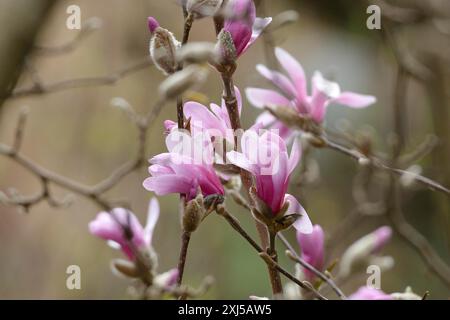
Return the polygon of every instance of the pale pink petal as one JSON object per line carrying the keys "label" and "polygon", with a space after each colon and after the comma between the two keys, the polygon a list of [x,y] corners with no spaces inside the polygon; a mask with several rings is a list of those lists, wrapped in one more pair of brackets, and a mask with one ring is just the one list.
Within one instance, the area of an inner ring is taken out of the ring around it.
{"label": "pale pink petal", "polygon": [[297,96],[300,102],[305,101],[307,95],[305,74],[303,68],[299,62],[286,51],[284,49],[277,47],[275,50],[275,54],[278,60],[281,65],[285,70],[291,79],[295,86],[297,92]]}
{"label": "pale pink petal", "polygon": [[256,67],[257,71],[264,77],[274,84],[277,87],[285,94],[291,98],[296,98],[297,94],[296,90],[294,86],[286,76],[279,72],[268,69],[267,67],[259,63]]}
{"label": "pale pink petal", "polygon": [[261,18],[257,17],[253,25],[252,29],[252,33],[250,39],[247,44],[243,50],[241,54],[247,51],[251,45],[255,42],[267,26],[271,23],[272,19],[271,17]]}
{"label": "pale pink petal", "polygon": [[143,185],[146,190],[151,191],[160,196],[169,194],[174,193],[180,193],[184,194],[189,193],[192,187],[192,183],[191,180],[184,177],[172,174],[170,175],[163,175],[155,177],[149,177],[144,180]]}
{"label": "pale pink petal", "polygon": [[220,121],[208,108],[201,104],[196,102],[188,102],[184,104],[184,114],[187,119],[191,118],[191,123],[195,124],[201,128],[207,129],[214,128],[222,128],[222,125]]}
{"label": "pale pink petal", "polygon": [[144,230],[144,238],[147,245],[151,244],[152,237],[154,229],[159,218],[160,210],[159,203],[157,199],[157,198],[152,197],[149,203],[147,217],[147,223]]}
{"label": "pale pink petal", "polygon": [[351,92],[342,92],[340,96],[337,98],[332,100],[332,102],[343,105],[353,108],[364,108],[370,105],[375,103],[377,101],[376,97],[369,95],[364,95]]}
{"label": "pale pink petal", "polygon": [[288,174],[290,175],[293,171],[299,162],[300,160],[302,151],[300,147],[300,142],[295,139],[293,143],[291,153],[289,158],[288,169]]}
{"label": "pale pink petal", "polygon": [[261,89],[257,88],[246,88],[246,94],[247,98],[252,105],[258,108],[262,108],[266,107],[270,105],[281,106],[289,106],[290,102],[287,98],[272,90]]}
{"label": "pale pink petal", "polygon": [[227,153],[227,157],[228,161],[240,168],[243,169],[252,173],[256,173],[256,169],[254,165],[243,154],[235,151],[231,151]]}
{"label": "pale pink petal", "polygon": [[313,227],[308,215],[305,210],[300,204],[295,197],[289,194],[287,194],[286,193],[284,201],[288,201],[289,205],[288,209],[286,213],[287,214],[301,214],[301,217],[293,224],[294,228],[303,233],[308,234],[312,233],[313,229]]}

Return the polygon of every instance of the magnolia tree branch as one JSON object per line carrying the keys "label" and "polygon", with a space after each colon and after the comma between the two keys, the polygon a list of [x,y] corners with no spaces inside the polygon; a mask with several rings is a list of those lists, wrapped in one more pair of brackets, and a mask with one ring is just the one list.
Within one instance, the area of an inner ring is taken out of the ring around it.
{"label": "magnolia tree branch", "polygon": [[122,68],[108,75],[103,76],[83,77],[57,81],[56,82],[44,83],[40,81],[34,83],[30,86],[19,88],[17,88],[13,91],[5,98],[12,99],[37,95],[49,94],[66,90],[79,88],[99,86],[114,85],[122,79],[132,74],[152,66],[151,60],[147,57],[128,66]]}
{"label": "magnolia tree branch", "polygon": [[[310,285],[308,283],[301,281],[292,275],[278,264],[278,262],[269,254],[264,250],[258,244],[241,226],[238,220],[233,216],[225,209],[223,205],[219,205],[216,210],[219,215],[225,218],[232,228],[240,234],[258,253],[261,258],[269,265],[270,269],[274,269],[282,274],[299,286],[315,295],[318,299],[323,300],[327,300],[327,298],[325,297]],[[282,291],[276,294],[275,297],[276,298],[284,293]],[[272,277],[271,280],[278,281]],[[279,284],[272,284],[272,286],[276,286]]]}

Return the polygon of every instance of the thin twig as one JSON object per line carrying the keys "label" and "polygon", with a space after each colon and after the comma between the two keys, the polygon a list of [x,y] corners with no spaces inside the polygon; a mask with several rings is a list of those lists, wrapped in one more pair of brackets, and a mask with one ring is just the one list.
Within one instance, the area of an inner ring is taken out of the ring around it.
{"label": "thin twig", "polygon": [[97,86],[114,85],[120,80],[132,74],[142,70],[152,65],[152,63],[149,58],[145,58],[145,59],[112,73],[110,75],[89,77],[85,77],[63,80],[51,83],[35,83],[31,86],[19,88],[15,89],[7,98],[11,99],[31,96],[36,95],[48,94],[71,89]]}
{"label": "thin twig", "polygon": [[298,285],[302,288],[308,291],[313,293],[318,298],[322,300],[328,300],[316,290],[312,287],[299,280],[292,275],[284,269],[270,256],[261,248],[258,244],[241,226],[238,220],[234,217],[221,205],[219,205],[216,210],[218,214],[225,218],[232,228],[240,234],[258,253],[261,258],[268,264],[271,269],[275,269],[279,272]]}

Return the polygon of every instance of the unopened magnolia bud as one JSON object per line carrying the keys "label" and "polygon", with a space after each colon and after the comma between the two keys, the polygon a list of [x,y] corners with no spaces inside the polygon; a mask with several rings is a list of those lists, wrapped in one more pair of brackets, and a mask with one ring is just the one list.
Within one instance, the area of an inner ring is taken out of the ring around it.
{"label": "unopened magnolia bud", "polygon": [[174,99],[183,94],[187,90],[205,81],[209,72],[206,68],[196,65],[189,65],[182,70],[175,73],[162,82],[159,88],[159,90],[162,96],[167,99]]}
{"label": "unopened magnolia bud", "polygon": [[126,260],[120,259],[116,259],[111,261],[111,268],[114,274],[121,276],[124,276],[132,278],[139,278],[140,274],[137,267],[136,266],[133,262]]}
{"label": "unopened magnolia bud", "polygon": [[342,256],[340,263],[340,275],[343,277],[347,277],[352,272],[355,267],[365,264],[370,261],[371,255],[378,253],[381,249],[388,242],[391,237],[392,232],[391,228],[387,226],[384,226],[379,228],[373,232],[361,238],[355,242],[346,250]]}
{"label": "unopened magnolia bud", "polygon": [[177,53],[177,62],[198,63],[202,63],[206,62],[214,64],[217,61],[215,53],[215,48],[214,44],[206,42],[195,42],[184,45]]}
{"label": "unopened magnolia bud", "polygon": [[195,199],[188,202],[185,208],[182,218],[182,222],[183,230],[190,233],[195,231],[198,227],[201,221],[205,214],[205,210],[203,204],[203,198],[200,193]]}
{"label": "unopened magnolia bud", "polygon": [[219,60],[221,65],[234,65],[237,57],[236,49],[231,35],[227,30],[222,29],[218,36],[218,40],[216,44],[216,54]]}
{"label": "unopened magnolia bud", "polygon": [[195,19],[199,19],[204,17],[213,16],[218,12],[221,7],[223,0],[187,0],[186,7],[187,12],[191,14],[193,14]]}
{"label": "unopened magnolia bud", "polygon": [[166,74],[171,74],[177,71],[178,67],[178,64],[176,60],[176,51],[181,47],[181,43],[177,40],[171,32],[166,29],[160,27],[158,23],[155,19],[150,17],[148,20],[149,31],[150,30],[152,34],[150,41],[149,49],[150,55],[156,67]]}

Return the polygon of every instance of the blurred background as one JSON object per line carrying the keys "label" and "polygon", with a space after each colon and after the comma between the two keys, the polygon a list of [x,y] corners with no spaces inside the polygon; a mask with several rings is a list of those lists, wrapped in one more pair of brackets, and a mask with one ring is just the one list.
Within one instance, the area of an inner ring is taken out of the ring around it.
{"label": "blurred background", "polygon": [[[30,72],[15,73],[7,71],[20,55],[28,53],[27,59],[42,83],[53,83],[61,80],[110,74],[147,56],[149,36],[145,19],[151,15],[181,39],[183,20],[182,11],[175,1],[145,0],[73,0],[67,1],[1,0],[1,29],[15,29],[27,18],[32,28],[24,32],[29,38],[7,38],[7,32],[0,32],[1,72],[18,77],[16,89],[29,87],[34,82]],[[29,112],[22,149],[23,154],[43,167],[88,185],[97,183],[134,155],[137,145],[137,130],[119,109],[110,106],[113,97],[124,97],[140,114],[148,111],[158,96],[157,88],[164,76],[153,67],[147,67],[108,86],[94,86],[21,97],[8,97],[0,99],[0,142],[10,146],[21,107],[28,106]],[[336,81],[346,90],[375,95],[379,101],[369,108],[356,111],[339,106],[330,107],[326,124],[328,128],[348,132],[355,136],[370,136],[375,150],[388,154],[397,65],[392,51],[384,45],[382,31],[366,29],[366,1],[324,1],[280,0],[265,1],[263,10],[266,16],[275,16],[287,10],[296,10],[299,15],[298,21],[273,32],[274,44],[287,50],[300,61],[309,78],[317,69]],[[90,200],[75,196],[73,204],[66,208],[52,208],[44,201],[25,213],[14,207],[0,204],[0,299],[118,299],[127,298],[128,281],[111,275],[109,261],[121,255],[88,233],[87,226],[99,210]],[[419,162],[424,175],[450,186],[450,112],[449,107],[450,7],[448,1],[411,1],[391,1],[412,11],[389,11],[390,19],[411,19],[396,29],[396,34],[409,63],[424,73],[431,72],[432,76],[426,80],[409,77],[407,99],[407,151],[411,151],[431,134],[440,137],[440,144]],[[212,214],[193,235],[185,273],[185,282],[197,286],[206,274],[217,279],[206,298],[245,299],[250,295],[271,295],[265,266],[249,247],[218,217]],[[354,161],[332,151],[314,150],[308,159],[317,170],[312,183],[299,187],[299,174],[292,178],[291,193],[299,195],[314,223],[321,224],[330,238],[355,207],[352,186],[358,167]],[[418,186],[413,186],[404,193],[403,206],[406,217],[429,241],[445,262],[450,263],[449,197]],[[395,258],[395,266],[382,274],[382,289],[387,292],[403,292],[408,285],[420,295],[429,290],[431,299],[449,299],[450,289],[427,268],[419,255],[403,240],[395,235],[384,251]],[[161,272],[177,265],[180,232],[177,195],[158,198],[163,208],[153,241],[159,256]],[[69,5],[80,5],[82,22],[92,17],[101,18],[102,26],[66,53],[55,55],[38,55],[28,48],[30,41],[38,46],[53,47],[69,42],[81,31],[66,29],[67,9]],[[152,195],[140,186],[148,171],[143,169],[128,176],[107,194],[108,198],[129,200],[135,213],[144,223],[148,201]],[[0,157],[0,191],[7,192],[11,187],[26,195],[38,192],[39,181],[18,165],[4,157]],[[267,83],[255,72],[255,65],[266,61],[264,42],[260,39],[239,61],[235,82],[242,91],[246,86],[267,87]],[[330,261],[339,256],[344,248],[360,237],[388,221],[383,217],[366,216],[330,244]],[[162,121],[176,118],[175,106],[168,103],[148,133],[150,137],[146,152],[149,157],[165,150]],[[214,41],[215,35],[211,19],[203,19],[194,23],[190,41]],[[211,72],[208,80],[199,90],[213,102],[220,102],[221,84],[217,73]],[[67,290],[66,285],[66,267],[73,264],[81,266],[82,290]],[[250,233],[256,236],[254,225],[248,213],[230,203],[230,209]],[[243,121],[245,126],[251,125],[259,113],[244,98]],[[363,276],[342,285],[348,295],[365,283]],[[282,256],[280,262],[293,272],[293,264]],[[60,198],[68,192],[53,186],[52,191]],[[379,176],[378,185],[389,177]],[[287,236],[295,243],[292,229]],[[383,16],[382,25],[389,20]]]}

